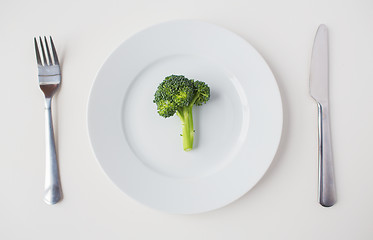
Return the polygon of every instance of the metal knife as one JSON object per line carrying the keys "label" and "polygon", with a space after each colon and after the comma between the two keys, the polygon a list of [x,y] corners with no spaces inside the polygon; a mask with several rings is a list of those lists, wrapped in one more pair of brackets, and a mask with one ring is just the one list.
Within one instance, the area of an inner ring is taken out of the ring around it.
{"label": "metal knife", "polygon": [[336,195],[334,171],[330,129],[329,110],[329,61],[328,30],[326,26],[322,24],[318,28],[314,42],[312,53],[310,72],[310,95],[314,98],[317,103],[318,109],[318,162],[319,166],[318,169],[319,173],[318,180],[318,200],[321,205],[325,207],[329,207],[334,205],[336,201]]}

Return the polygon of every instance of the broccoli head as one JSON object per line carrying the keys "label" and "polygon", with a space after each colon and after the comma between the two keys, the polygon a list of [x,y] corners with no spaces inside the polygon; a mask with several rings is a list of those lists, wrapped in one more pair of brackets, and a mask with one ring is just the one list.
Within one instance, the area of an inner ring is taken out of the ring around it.
{"label": "broccoli head", "polygon": [[189,79],[181,75],[172,75],[165,78],[159,85],[155,93],[153,102],[157,105],[157,110],[159,115],[165,118],[171,117],[176,113],[179,117],[182,123],[182,127],[183,147],[185,151],[189,151],[193,148],[194,134],[192,110],[194,105],[200,106],[208,101],[210,97],[210,88],[206,83],[199,81],[194,81],[193,79]]}

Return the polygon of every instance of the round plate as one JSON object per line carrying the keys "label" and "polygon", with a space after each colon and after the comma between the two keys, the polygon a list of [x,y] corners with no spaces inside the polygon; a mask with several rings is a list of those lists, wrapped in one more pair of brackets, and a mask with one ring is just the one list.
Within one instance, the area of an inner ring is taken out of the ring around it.
{"label": "round plate", "polygon": [[[148,206],[165,212],[190,214],[208,211],[224,206],[239,198],[254,186],[264,174],[273,159],[279,143],[282,127],[282,110],[281,99],[275,79],[269,67],[257,51],[247,42],[235,34],[220,27],[203,22],[182,20],[164,23],[149,28],[128,39],[115,50],[100,69],[91,91],[88,108],[88,126],[91,143],[98,161],[111,180],[125,193],[136,200]],[[194,108],[195,141],[193,150],[185,153],[182,148],[181,123],[177,116],[165,119],[158,115],[153,99],[157,87],[164,78],[172,74],[183,75],[189,78],[206,82],[211,88],[211,99],[204,105]]]}

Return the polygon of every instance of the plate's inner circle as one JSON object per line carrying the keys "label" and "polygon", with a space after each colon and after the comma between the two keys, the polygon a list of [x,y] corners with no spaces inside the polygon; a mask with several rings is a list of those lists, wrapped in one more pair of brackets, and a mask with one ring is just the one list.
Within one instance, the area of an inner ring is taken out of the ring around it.
{"label": "plate's inner circle", "polygon": [[[180,54],[161,58],[150,64],[139,72],[134,79],[123,79],[123,81],[132,81],[126,91],[123,103],[122,118],[123,133],[128,144],[138,160],[157,173],[174,178],[186,178],[203,177],[218,171],[231,161],[239,150],[246,136],[249,123],[249,110],[245,93],[234,75],[227,71],[212,60],[201,56]],[[194,149],[189,152],[184,152],[182,146],[181,123],[177,115],[165,119],[158,115],[155,103],[153,103],[154,94],[159,83],[168,75],[183,75],[188,78],[206,82],[210,86],[211,98],[206,104],[194,107],[193,115],[195,132]]]}

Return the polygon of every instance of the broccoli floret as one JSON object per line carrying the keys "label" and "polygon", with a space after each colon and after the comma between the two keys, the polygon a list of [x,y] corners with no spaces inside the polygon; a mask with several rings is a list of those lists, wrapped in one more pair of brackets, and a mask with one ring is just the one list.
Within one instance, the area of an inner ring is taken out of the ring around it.
{"label": "broccoli floret", "polygon": [[176,113],[179,117],[182,123],[182,129],[183,147],[185,151],[189,151],[193,149],[194,134],[192,110],[194,105],[200,106],[208,101],[210,97],[210,88],[206,83],[199,81],[194,81],[193,79],[189,79],[181,75],[172,75],[165,78],[159,85],[155,93],[153,102],[157,105],[157,110],[159,115],[165,118],[171,117]]}

